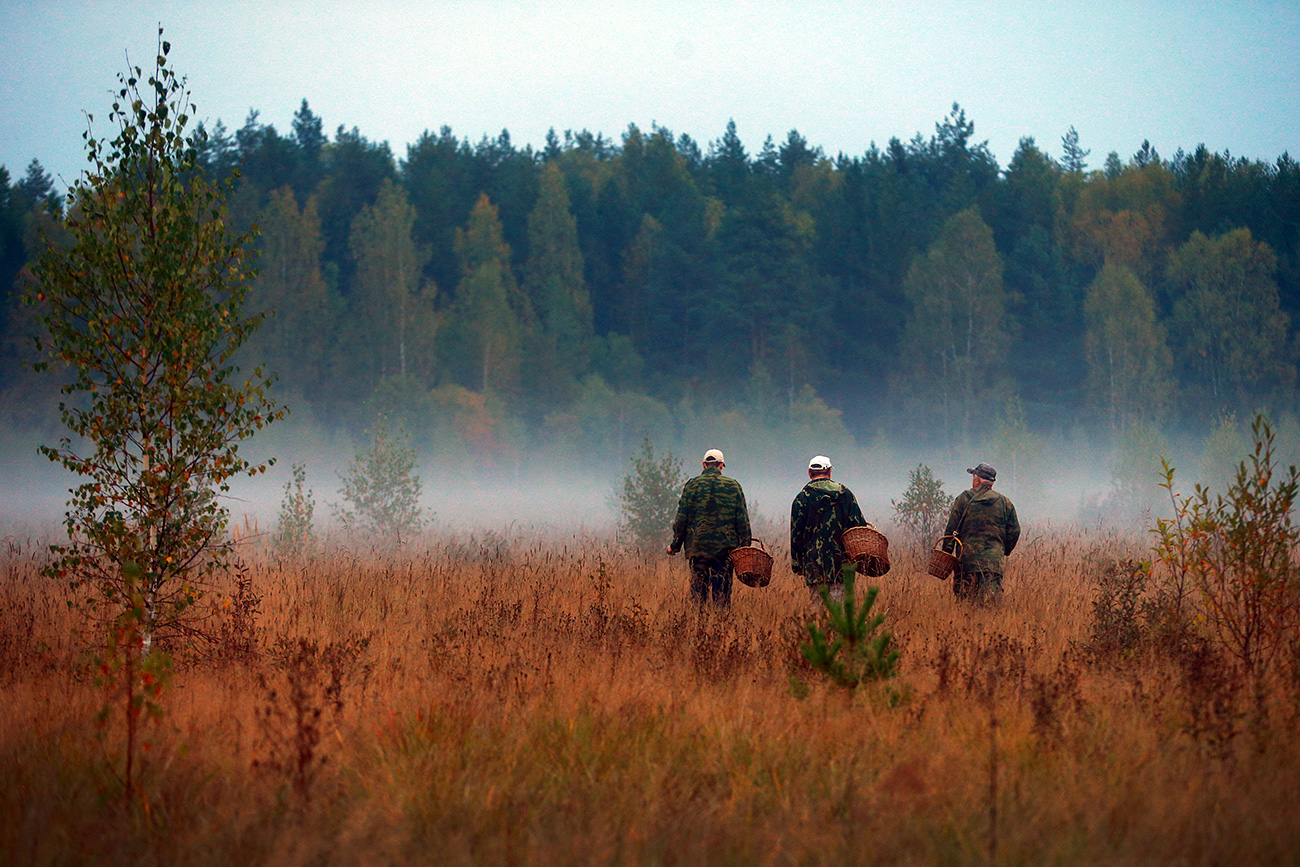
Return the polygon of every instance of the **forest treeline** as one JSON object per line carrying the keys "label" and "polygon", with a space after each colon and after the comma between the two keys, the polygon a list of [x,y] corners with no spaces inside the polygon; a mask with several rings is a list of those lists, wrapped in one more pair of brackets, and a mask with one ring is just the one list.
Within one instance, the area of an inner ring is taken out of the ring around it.
{"label": "forest treeline", "polygon": [[[1087,428],[1117,439],[1139,428],[1204,432],[1215,417],[1294,410],[1300,292],[1300,167],[1285,153],[1272,164],[1194,148],[1165,160],[1146,143],[1127,160],[1112,152],[1094,168],[1073,127],[1062,137],[1058,159],[1025,137],[1004,169],[958,105],[926,136],[832,157],[792,129],[784,140],[747,149],[732,122],[707,147],[662,127],[628,127],[618,142],[586,131],[549,134],[541,150],[514,147],[508,132],[472,143],[444,127],[407,145],[404,156],[341,125],[331,139],[305,99],[285,134],[251,114],[233,134],[219,121],[203,133],[201,160],[210,177],[238,176],[227,204],[234,226],[257,229],[258,268],[248,306],[272,313],[243,352],[242,364],[262,362],[278,373],[277,396],[301,417],[360,430],[380,411],[401,421],[421,446],[483,460],[543,444],[621,458],[648,434],[671,437],[690,427],[728,430],[730,435],[838,443],[884,436],[917,444],[985,442],[995,422],[1049,435]],[[39,227],[56,239],[63,201],[38,161],[18,180],[0,167],[0,232],[5,348],[0,377],[9,414],[39,412],[41,384],[22,372],[23,273],[39,251]]]}

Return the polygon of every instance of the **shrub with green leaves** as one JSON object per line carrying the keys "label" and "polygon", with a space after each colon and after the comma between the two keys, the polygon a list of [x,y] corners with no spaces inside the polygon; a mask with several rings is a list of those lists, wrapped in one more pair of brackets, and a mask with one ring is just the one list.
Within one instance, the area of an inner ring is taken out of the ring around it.
{"label": "shrub with green leaves", "polygon": [[943,490],[942,481],[935,477],[931,469],[923,463],[909,473],[909,484],[901,500],[891,500],[897,520],[910,540],[923,552],[927,551],[942,534],[953,498]]}
{"label": "shrub with green leaves", "polygon": [[1192,610],[1182,612],[1189,622],[1203,624],[1208,637],[1252,674],[1261,677],[1290,649],[1300,622],[1300,574],[1297,570],[1297,555],[1300,551],[1300,530],[1292,520],[1300,480],[1295,465],[1282,472],[1274,463],[1274,434],[1267,420],[1258,415],[1252,424],[1253,452],[1238,465],[1235,480],[1224,494],[1212,494],[1206,486],[1196,485],[1190,497],[1177,494],[1174,485],[1175,468],[1164,459],[1162,487],[1168,492],[1173,506],[1173,517],[1155,521],[1156,561],[1164,566],[1163,579]]}
{"label": "shrub with green leaves", "polygon": [[348,533],[361,540],[389,549],[398,547],[420,533],[423,523],[419,502],[422,490],[421,480],[416,471],[416,454],[401,426],[391,432],[387,419],[381,414],[366,433],[370,444],[364,451],[358,452],[342,479],[341,494],[350,507],[336,507],[336,514]]}
{"label": "shrub with green leaves", "polygon": [[670,452],[657,457],[650,439],[645,436],[639,453],[630,458],[630,468],[623,480],[622,489],[616,497],[621,514],[619,528],[625,537],[644,550],[650,550],[667,545],[682,488],[687,479],[682,460]]}
{"label": "shrub with green leaves", "polygon": [[1151,603],[1143,598],[1150,575],[1150,563],[1096,554],[1088,559],[1088,568],[1094,589],[1092,604],[1092,620],[1084,649],[1096,659],[1120,657],[1131,653],[1152,637],[1151,622]]}
{"label": "shrub with green leaves", "polygon": [[285,484],[283,497],[278,517],[277,529],[274,539],[274,547],[279,556],[289,559],[297,559],[305,556],[311,552],[316,542],[313,525],[315,503],[312,491],[305,486],[306,467],[302,464],[294,464],[292,468],[292,481]]}

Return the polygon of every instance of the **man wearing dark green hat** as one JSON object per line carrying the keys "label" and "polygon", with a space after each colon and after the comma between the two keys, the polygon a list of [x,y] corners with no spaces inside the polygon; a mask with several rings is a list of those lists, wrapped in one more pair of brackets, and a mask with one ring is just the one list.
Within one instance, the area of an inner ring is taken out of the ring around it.
{"label": "man wearing dark green hat", "polygon": [[972,486],[956,497],[951,509],[944,536],[956,536],[961,542],[960,558],[953,575],[953,591],[958,599],[985,604],[996,603],[1001,597],[1004,558],[1012,553],[1021,534],[1015,507],[1008,498],[993,490],[997,471],[987,463],[982,462],[966,471],[972,475]]}

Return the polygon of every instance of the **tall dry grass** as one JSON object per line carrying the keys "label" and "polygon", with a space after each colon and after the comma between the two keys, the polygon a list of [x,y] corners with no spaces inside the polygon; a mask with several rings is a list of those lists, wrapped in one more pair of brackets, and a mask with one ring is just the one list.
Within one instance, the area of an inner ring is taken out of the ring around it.
{"label": "tall dry grass", "polygon": [[93,684],[82,626],[63,589],[40,577],[42,550],[30,541],[7,540],[0,601],[0,863],[258,864],[931,863],[1201,864],[1294,862],[1300,843],[1295,683],[1280,681],[1266,713],[1253,713],[1210,661],[1182,662],[1157,648],[1089,654],[1094,577],[1106,554],[1124,553],[1121,541],[1062,529],[1028,540],[1010,561],[1005,601],[997,609],[964,608],[916,562],[896,562],[876,602],[902,651],[898,678],[851,693],[829,686],[801,661],[804,625],[818,614],[779,550],[776,578],[763,591],[737,586],[730,617],[697,611],[688,601],[683,562],[628,553],[601,539],[570,537],[531,542],[490,535],[430,540],[401,559],[342,553],[290,565],[248,551],[244,567],[206,597],[202,628],[211,640],[178,649],[162,721],[147,726],[138,798],[122,798],[120,726],[94,724],[104,699]]}

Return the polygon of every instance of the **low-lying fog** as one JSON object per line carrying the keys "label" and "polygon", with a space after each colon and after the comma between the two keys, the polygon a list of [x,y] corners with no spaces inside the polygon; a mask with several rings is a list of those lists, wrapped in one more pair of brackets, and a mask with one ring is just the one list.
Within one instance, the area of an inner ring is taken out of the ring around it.
{"label": "low-lying fog", "polygon": [[[854,490],[868,520],[884,528],[895,526],[893,500],[902,500],[912,470],[925,463],[951,497],[970,484],[966,469],[983,459],[999,469],[997,488],[1014,501],[1026,528],[1107,523],[1139,529],[1150,524],[1151,511],[1163,513],[1169,498],[1158,487],[1159,453],[1137,460],[1145,481],[1116,476],[1122,458],[1091,448],[1092,437],[1081,435],[1066,440],[1038,442],[1031,456],[1017,463],[989,448],[919,452],[895,444],[817,449],[791,444],[760,455],[722,441],[685,441],[655,445],[656,457],[672,452],[688,476],[699,472],[703,451],[717,446],[726,452],[726,474],[740,480],[754,509],[754,523],[771,534],[786,526],[791,501],[805,481],[807,460],[821,450],[835,462],[834,477]],[[604,534],[615,529],[619,516],[616,498],[632,456],[596,456],[584,462],[571,457],[534,453],[490,464],[448,466],[433,455],[424,455],[417,470],[422,484],[421,504],[428,528],[440,532],[547,532]],[[301,437],[287,426],[274,434],[263,433],[240,453],[251,460],[274,456],[277,463],[262,476],[233,478],[227,504],[234,526],[273,533],[293,464],[306,466],[306,486],[314,497],[316,532],[326,534],[337,528],[335,508],[343,504],[338,489],[359,445],[345,435],[333,440],[317,432]],[[42,537],[58,534],[69,490],[80,481],[36,453],[36,435],[9,436],[0,454],[0,535]],[[1221,491],[1236,461],[1245,457],[1251,445],[1246,427],[1230,461],[1204,441],[1161,450],[1178,466],[1177,488],[1190,494],[1194,482],[1205,481]],[[1284,466],[1297,462],[1296,436],[1279,437],[1278,462]]]}

